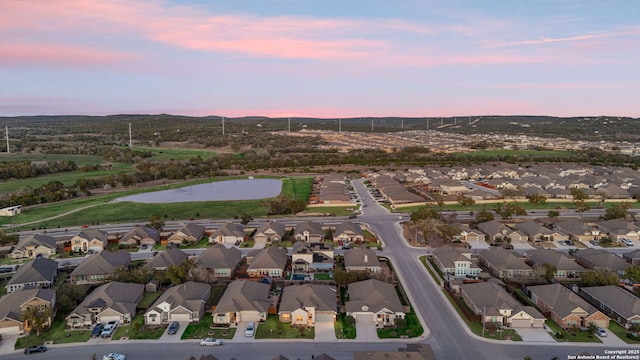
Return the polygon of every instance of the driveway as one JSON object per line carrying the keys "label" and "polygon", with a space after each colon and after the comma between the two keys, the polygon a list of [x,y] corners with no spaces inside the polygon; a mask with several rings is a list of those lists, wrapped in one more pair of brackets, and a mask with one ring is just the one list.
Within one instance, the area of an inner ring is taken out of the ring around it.
{"label": "driveway", "polygon": [[356,340],[359,341],[366,342],[377,341],[378,339],[375,322],[371,321],[370,322],[364,321],[356,321]]}
{"label": "driveway", "polygon": [[331,342],[336,340],[335,331],[333,322],[316,322],[315,327],[315,336],[314,341],[324,341]]}
{"label": "driveway", "polygon": [[[255,335],[252,337],[246,337],[245,332],[248,322],[238,322],[237,326],[235,327],[237,328],[234,336],[232,340],[235,342],[251,342],[255,341]],[[260,326],[258,322],[256,325],[256,330],[257,332],[257,328]]]}
{"label": "driveway", "polygon": [[543,328],[516,328],[517,333],[521,336],[524,342],[545,342],[556,343],[552,336]]}
{"label": "driveway", "polygon": [[182,335],[186,328],[189,324],[189,322],[179,322],[180,325],[176,334],[172,335],[168,335],[166,327],[163,334],[159,340],[160,341],[164,343],[176,343],[181,341],[181,339]]}
{"label": "driveway", "polygon": [[9,354],[14,353],[15,351],[14,347],[16,341],[19,336],[20,335],[11,335],[5,334],[4,333],[3,338],[0,342],[0,355]]}

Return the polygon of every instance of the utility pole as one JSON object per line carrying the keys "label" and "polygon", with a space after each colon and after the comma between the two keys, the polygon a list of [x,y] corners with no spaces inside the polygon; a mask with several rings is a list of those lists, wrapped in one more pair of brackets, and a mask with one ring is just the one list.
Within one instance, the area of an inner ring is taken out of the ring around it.
{"label": "utility pole", "polygon": [[374,121],[372,118],[371,123],[371,130],[373,133],[374,129]]}
{"label": "utility pole", "polygon": [[482,322],[482,337],[484,337],[485,327],[485,317],[486,309],[487,308],[483,307],[483,316],[481,320]]}
{"label": "utility pole", "polygon": [[225,119],[223,115],[222,120],[222,135],[225,135],[225,126],[224,121]]}
{"label": "utility pole", "polygon": [[401,119],[401,129],[404,129],[404,119]]}
{"label": "utility pole", "polygon": [[339,133],[343,132],[342,131],[341,126],[341,120],[343,119],[339,119]]}
{"label": "utility pole", "polygon": [[6,137],[7,153],[8,155],[10,152],[9,141],[8,126],[6,126],[5,129]]}
{"label": "utility pole", "polygon": [[430,120],[431,119],[427,118],[427,129],[425,130],[429,131],[429,124]]}
{"label": "utility pole", "polygon": [[132,127],[131,123],[127,124],[129,125],[129,147],[132,148]]}
{"label": "utility pole", "polygon": [[291,119],[289,116],[288,121],[288,132],[291,132]]}

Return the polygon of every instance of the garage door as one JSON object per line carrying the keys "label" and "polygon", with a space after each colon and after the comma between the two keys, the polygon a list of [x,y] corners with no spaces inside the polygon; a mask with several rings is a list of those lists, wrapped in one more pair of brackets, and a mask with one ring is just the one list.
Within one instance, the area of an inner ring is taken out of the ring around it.
{"label": "garage door", "polygon": [[531,326],[531,320],[527,319],[513,319],[511,323],[511,327],[514,328],[530,328]]}
{"label": "garage door", "polygon": [[5,335],[15,335],[20,334],[20,330],[19,326],[12,326],[8,327],[0,328],[0,334]]}
{"label": "garage door", "polygon": [[173,321],[185,322],[189,322],[191,321],[190,316],[189,314],[172,314],[170,320]]}
{"label": "garage door", "polygon": [[120,323],[120,316],[103,316],[100,318],[100,322],[105,323],[105,324],[109,322],[110,321],[117,321],[119,325]]}
{"label": "garage door", "polygon": [[326,314],[316,313],[316,322],[334,322],[334,315],[332,314]]}
{"label": "garage door", "polygon": [[358,321],[367,322],[371,322],[375,321],[374,314],[372,313],[355,313],[354,316],[355,320]]}

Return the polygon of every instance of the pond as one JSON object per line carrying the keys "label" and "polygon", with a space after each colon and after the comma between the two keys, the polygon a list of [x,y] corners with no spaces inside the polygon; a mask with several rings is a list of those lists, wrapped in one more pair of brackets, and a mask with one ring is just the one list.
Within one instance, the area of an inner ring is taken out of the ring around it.
{"label": "pond", "polygon": [[281,192],[282,186],[281,180],[277,179],[243,179],[241,180],[232,180],[209,183],[139,194],[122,197],[114,200],[116,202],[122,202],[127,201],[143,203],[161,203],[184,202],[219,201],[264,199],[278,196]]}

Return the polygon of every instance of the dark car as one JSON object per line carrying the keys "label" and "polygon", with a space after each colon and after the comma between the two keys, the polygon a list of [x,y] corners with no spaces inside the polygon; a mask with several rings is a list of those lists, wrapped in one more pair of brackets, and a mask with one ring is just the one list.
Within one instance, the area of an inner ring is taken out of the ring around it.
{"label": "dark car", "polygon": [[37,352],[44,352],[48,349],[44,346],[40,345],[36,346],[32,346],[27,348],[25,348],[24,353],[27,354],[31,354]]}
{"label": "dark car", "polygon": [[179,328],[179,323],[176,321],[174,321],[170,323],[167,333],[170,335],[172,335],[176,334]]}
{"label": "dark car", "polygon": [[99,323],[97,324],[96,324],[91,333],[91,337],[96,337],[100,336],[104,327],[104,325],[103,323]]}

